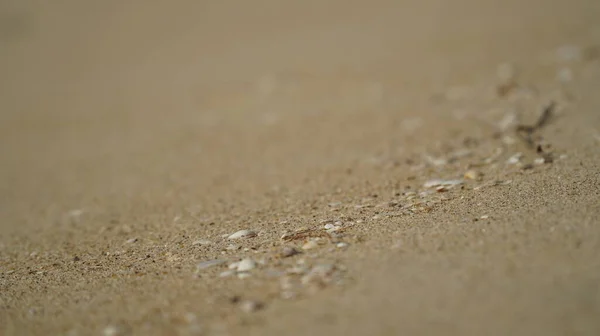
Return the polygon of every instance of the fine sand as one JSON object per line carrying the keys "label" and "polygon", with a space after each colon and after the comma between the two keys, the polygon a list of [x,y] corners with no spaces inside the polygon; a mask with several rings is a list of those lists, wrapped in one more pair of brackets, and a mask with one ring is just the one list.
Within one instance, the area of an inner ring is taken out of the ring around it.
{"label": "fine sand", "polygon": [[[493,0],[256,1],[2,0],[0,12],[0,335],[600,335],[600,0]],[[237,240],[228,237],[239,230],[249,230]]]}

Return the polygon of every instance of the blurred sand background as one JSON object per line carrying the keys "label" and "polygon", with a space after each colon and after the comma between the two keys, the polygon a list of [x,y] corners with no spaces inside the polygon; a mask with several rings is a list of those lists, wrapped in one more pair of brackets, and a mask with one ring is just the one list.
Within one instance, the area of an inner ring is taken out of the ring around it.
{"label": "blurred sand background", "polygon": [[[147,1],[1,0],[0,13],[0,334],[7,335],[532,335],[600,335],[600,37],[600,0],[477,1],[473,0],[329,1]],[[546,163],[513,132],[519,124],[532,125],[549,102],[557,103],[551,121],[534,135],[553,160]],[[221,275],[230,263],[247,257],[259,262],[248,278]],[[445,188],[423,186],[430,179],[461,179],[468,173],[463,185]],[[259,236],[232,242],[225,237],[241,229],[255,230]],[[304,277],[320,265],[330,265],[328,273],[310,281]],[[311,236],[288,241],[282,235],[308,228]],[[226,263],[197,271],[197,263],[216,258]],[[284,258],[280,253],[286,245],[304,253]],[[328,224],[340,227],[332,236],[322,228]],[[309,240],[319,237],[317,247],[302,249]]]}

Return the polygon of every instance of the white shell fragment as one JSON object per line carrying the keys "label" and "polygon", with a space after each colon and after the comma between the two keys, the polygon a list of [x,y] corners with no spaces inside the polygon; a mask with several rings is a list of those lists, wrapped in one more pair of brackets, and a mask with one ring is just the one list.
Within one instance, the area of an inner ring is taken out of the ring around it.
{"label": "white shell fragment", "polygon": [[462,184],[465,182],[462,180],[450,180],[435,179],[424,182],[424,186],[425,188],[429,188],[441,186],[453,186]]}
{"label": "white shell fragment", "polygon": [[229,241],[230,240],[241,239],[249,238],[257,236],[257,234],[255,231],[249,230],[240,230],[228,236]]}

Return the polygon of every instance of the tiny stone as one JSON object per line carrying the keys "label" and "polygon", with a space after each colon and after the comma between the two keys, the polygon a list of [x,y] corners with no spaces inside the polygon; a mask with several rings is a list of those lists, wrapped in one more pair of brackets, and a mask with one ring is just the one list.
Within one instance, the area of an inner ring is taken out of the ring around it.
{"label": "tiny stone", "polygon": [[201,270],[209,268],[215,266],[220,265],[225,263],[225,260],[216,259],[214,260],[204,261],[197,264],[196,268],[197,270]]}
{"label": "tiny stone", "polygon": [[489,218],[489,216],[488,215],[484,215],[480,217],[480,219],[484,219],[484,220]]}
{"label": "tiny stone", "polygon": [[317,248],[319,246],[317,242],[313,240],[309,240],[309,241],[305,243],[302,247],[303,250],[307,250]]}
{"label": "tiny stone", "polygon": [[257,236],[256,232],[255,232],[251,230],[240,230],[228,236],[228,239],[231,240],[246,238],[249,238]]}
{"label": "tiny stone", "polygon": [[228,269],[237,269],[240,262],[233,262],[235,263],[231,263],[228,267]]}
{"label": "tiny stone", "polygon": [[334,228],[335,226],[333,224],[329,223],[325,225],[324,228],[325,230],[329,230]]}
{"label": "tiny stone", "polygon": [[540,165],[544,164],[545,163],[545,159],[542,157],[540,158],[536,158],[534,161],[535,164]]}
{"label": "tiny stone", "polygon": [[137,242],[139,240],[136,238],[133,238],[129,239],[125,242],[129,244]]}
{"label": "tiny stone", "polygon": [[345,248],[349,246],[348,243],[342,242],[338,243],[336,246],[339,248]]}
{"label": "tiny stone", "polygon": [[257,266],[256,262],[251,259],[247,258],[239,262],[239,263],[237,266],[237,271],[240,272],[246,272],[251,270],[257,267]]}

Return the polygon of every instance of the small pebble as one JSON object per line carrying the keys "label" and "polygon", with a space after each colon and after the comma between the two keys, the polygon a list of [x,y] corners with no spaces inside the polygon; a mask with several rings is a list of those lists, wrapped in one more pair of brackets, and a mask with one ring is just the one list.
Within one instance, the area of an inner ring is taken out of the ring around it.
{"label": "small pebble", "polygon": [[479,218],[484,220],[489,218],[489,215],[484,215]]}
{"label": "small pebble", "polygon": [[137,242],[139,240],[136,238],[133,238],[129,239],[125,242],[129,244]]}
{"label": "small pebble", "polygon": [[445,192],[449,190],[444,186],[440,186],[436,188],[436,191],[439,192]]}
{"label": "small pebble", "polygon": [[329,223],[325,225],[324,228],[326,230],[330,230],[336,227],[333,224]]}
{"label": "small pebble", "polygon": [[345,248],[349,246],[348,243],[342,242],[336,244],[337,248]]}
{"label": "small pebble", "polygon": [[228,236],[228,239],[231,240],[242,239],[249,238],[257,236],[257,233],[251,230],[240,230]]}
{"label": "small pebble", "polygon": [[237,266],[237,271],[240,272],[246,272],[251,270],[257,267],[257,265],[255,261],[249,258],[246,258],[239,262]]}

